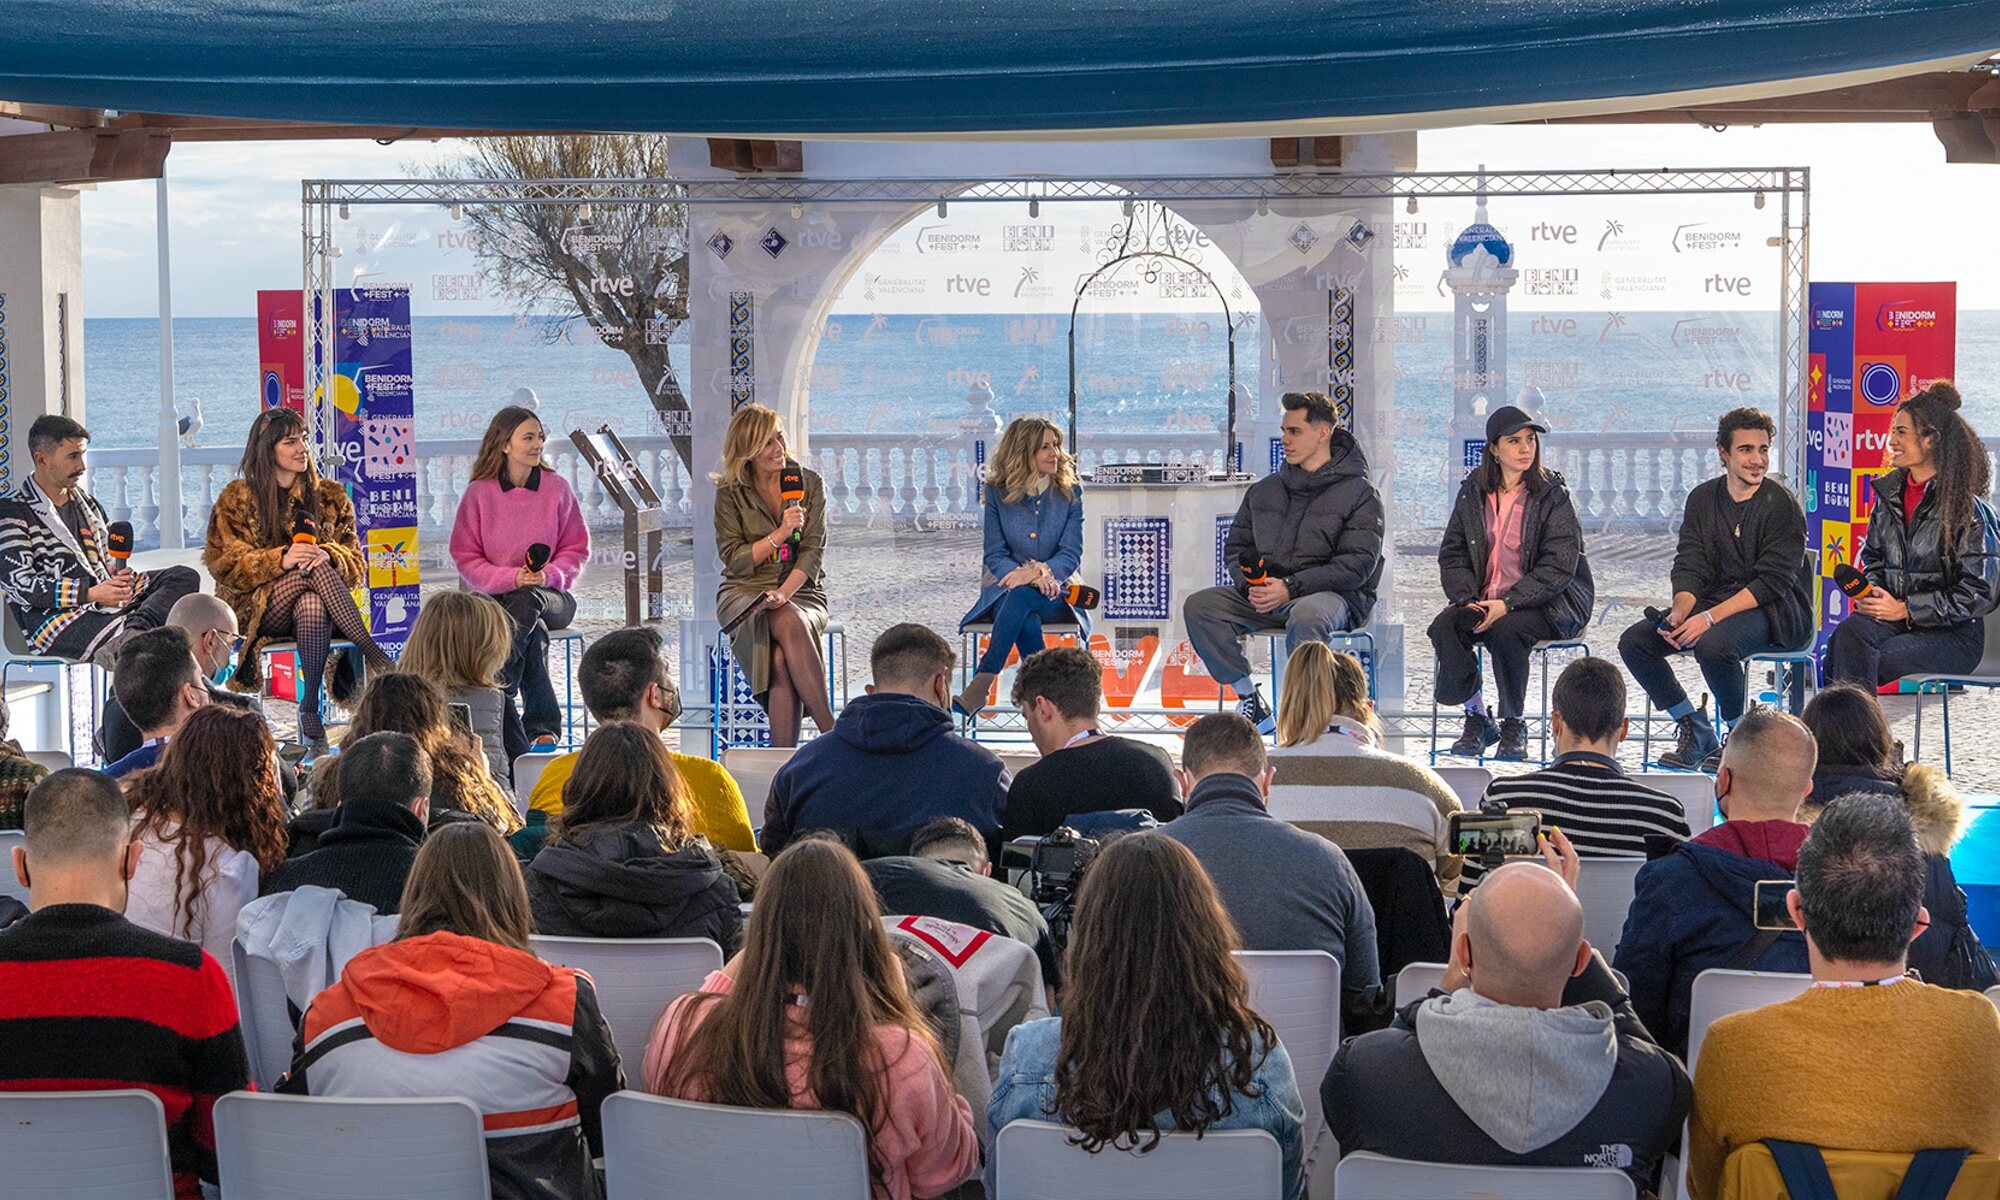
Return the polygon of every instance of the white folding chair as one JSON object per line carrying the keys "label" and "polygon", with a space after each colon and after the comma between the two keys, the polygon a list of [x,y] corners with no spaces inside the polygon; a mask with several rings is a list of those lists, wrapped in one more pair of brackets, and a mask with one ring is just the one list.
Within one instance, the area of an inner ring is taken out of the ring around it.
{"label": "white folding chair", "polygon": [[0,1093],[0,1182],[0,1191],[10,1200],[73,1200],[80,1195],[124,1200],[173,1200],[174,1192],[162,1103],[152,1093],[137,1089],[90,1091]]}
{"label": "white folding chair", "polygon": [[30,750],[25,752],[29,760],[51,772],[70,768],[76,765],[67,750]]}
{"label": "white folding chair", "polygon": [[1476,811],[1487,787],[1494,779],[1493,773],[1483,766],[1443,765],[1432,767],[1451,789],[1463,808]]}
{"label": "white folding chair", "polygon": [[1440,985],[1446,968],[1444,963],[1419,962],[1406,964],[1396,976],[1394,988],[1394,1007],[1399,1011],[1409,1004],[1423,998]]}
{"label": "white folding chair", "polygon": [[1209,1131],[1200,1136],[1181,1132],[1165,1135],[1149,1152],[1142,1154],[1107,1147],[1094,1154],[1070,1143],[1075,1129],[1039,1120],[1018,1120],[1001,1128],[994,1144],[996,1200],[1176,1200],[1197,1195],[1209,1200],[1268,1200],[1285,1194],[1282,1152],[1272,1135],[1262,1130]]}
{"label": "white folding chair", "polygon": [[1512,1167],[1425,1163],[1397,1159],[1364,1150],[1347,1155],[1336,1170],[1336,1196],[1344,1200],[1631,1200],[1637,1195],[1634,1183],[1623,1171],[1607,1167]]}
{"label": "white folding chair", "polygon": [[295,1036],[282,977],[275,962],[247,954],[240,939],[232,942],[233,976],[251,1079],[260,1091],[270,1091],[291,1066]]}
{"label": "white folding chair", "polygon": [[1317,1158],[1330,1166],[1338,1150],[1317,1145],[1326,1134],[1318,1083],[1326,1074],[1340,1041],[1340,966],[1326,950],[1306,951],[1237,951],[1235,956],[1248,977],[1250,1006],[1270,1022],[1291,1060],[1306,1112],[1301,1132],[1309,1169]]}
{"label": "white folding chair", "polygon": [[1581,858],[1576,893],[1584,913],[1585,937],[1609,961],[1615,955],[1634,894],[1636,875],[1647,860],[1641,858]]}
{"label": "white folding chair", "polygon": [[1712,776],[1690,772],[1651,772],[1632,776],[1633,781],[1666,793],[1681,802],[1692,835],[1698,835],[1715,825],[1715,782]]}
{"label": "white folding chair", "polygon": [[529,811],[531,795],[544,770],[559,754],[528,752],[516,757],[513,764],[515,806],[524,819]]}
{"label": "white folding chair", "polygon": [[753,823],[760,823],[775,775],[795,752],[794,748],[733,747],[724,750],[721,760],[724,767],[737,782],[747,808],[753,817]]}
{"label": "white folding chair", "polygon": [[20,884],[14,870],[12,850],[16,847],[25,845],[25,834],[19,830],[0,830],[0,896],[12,897],[25,905],[29,903],[29,889]]}
{"label": "white folding chair", "polygon": [[2000,1007],[2000,986],[1996,986],[1986,990],[1985,994],[1988,999],[1996,1005],[1996,1007]]}
{"label": "white folding chair", "polygon": [[534,936],[530,939],[535,952],[549,963],[576,968],[591,976],[600,1008],[629,1076],[637,1075],[654,1024],[669,1003],[682,994],[697,990],[708,974],[721,969],[724,960],[718,944],[708,939],[607,939]]}
{"label": "white folding chair", "polygon": [[330,1197],[422,1196],[427,1200],[491,1200],[481,1113],[464,1097],[372,1099],[277,1095],[239,1091],[220,1097],[213,1111],[222,1196],[275,1200],[326,1200]]}
{"label": "white folding chair", "polygon": [[854,1117],[839,1112],[747,1109],[664,1098],[627,1090],[608,1097],[601,1107],[608,1200],[870,1200],[866,1129]]}
{"label": "white folding chair", "polygon": [[[1684,1060],[1691,1078],[1697,1071],[1700,1052],[1709,1027],[1720,1017],[1792,999],[1810,988],[1811,975],[1712,968],[1700,972],[1692,985],[1687,1053]],[[1679,1154],[1667,1156],[1662,1174],[1662,1197],[1687,1197],[1686,1169],[1690,1138],[1688,1127],[1684,1122]]]}

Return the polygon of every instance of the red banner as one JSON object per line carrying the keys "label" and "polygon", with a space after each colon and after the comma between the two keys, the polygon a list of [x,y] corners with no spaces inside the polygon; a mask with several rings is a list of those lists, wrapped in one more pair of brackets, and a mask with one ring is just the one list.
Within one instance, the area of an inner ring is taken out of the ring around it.
{"label": "red banner", "polygon": [[260,409],[282,405],[305,414],[303,293],[296,290],[261,290],[257,293]]}

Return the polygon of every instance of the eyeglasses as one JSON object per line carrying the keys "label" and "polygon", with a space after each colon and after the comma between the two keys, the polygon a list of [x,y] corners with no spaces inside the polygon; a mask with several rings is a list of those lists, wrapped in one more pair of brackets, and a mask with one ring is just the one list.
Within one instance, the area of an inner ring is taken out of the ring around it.
{"label": "eyeglasses", "polygon": [[239,634],[218,628],[212,628],[204,632],[204,637],[211,633],[220,635],[229,640],[232,655],[239,654],[246,640]]}

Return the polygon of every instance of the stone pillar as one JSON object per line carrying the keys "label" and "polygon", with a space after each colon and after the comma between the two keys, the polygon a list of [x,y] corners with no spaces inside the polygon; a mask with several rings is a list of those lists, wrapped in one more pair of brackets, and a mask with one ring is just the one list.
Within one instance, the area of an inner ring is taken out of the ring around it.
{"label": "stone pillar", "polygon": [[78,188],[31,184],[0,186],[0,486],[11,492],[33,469],[26,442],[27,429],[38,416],[56,412],[84,421],[82,316],[81,211]]}

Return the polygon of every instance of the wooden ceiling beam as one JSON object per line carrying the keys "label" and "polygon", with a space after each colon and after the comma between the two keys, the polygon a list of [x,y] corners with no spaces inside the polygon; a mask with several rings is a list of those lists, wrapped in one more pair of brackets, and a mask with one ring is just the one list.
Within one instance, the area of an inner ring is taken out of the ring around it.
{"label": "wooden ceiling beam", "polygon": [[72,130],[57,132],[0,137],[0,184],[41,183],[70,184],[160,178],[173,137],[165,131]]}

